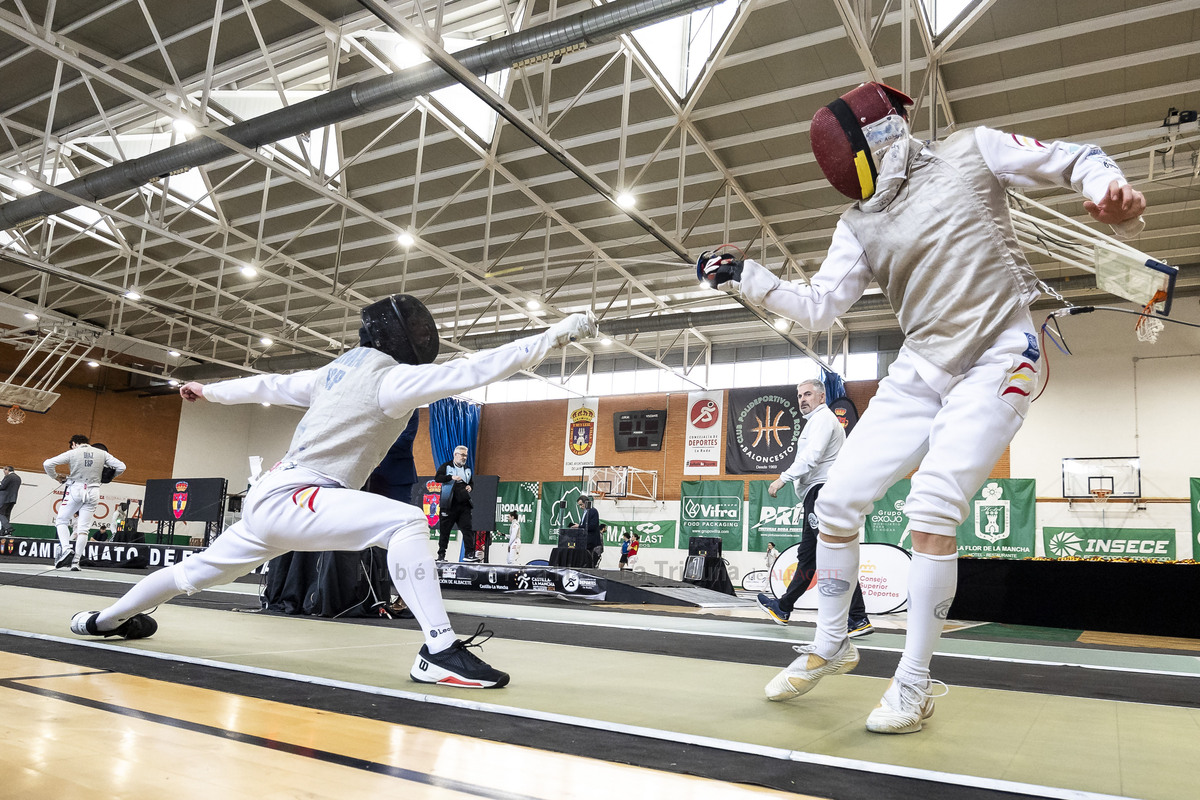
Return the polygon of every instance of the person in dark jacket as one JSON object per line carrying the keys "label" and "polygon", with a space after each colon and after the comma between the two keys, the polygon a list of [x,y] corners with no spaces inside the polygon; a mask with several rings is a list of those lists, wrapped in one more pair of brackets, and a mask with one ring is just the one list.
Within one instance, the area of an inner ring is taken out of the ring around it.
{"label": "person in dark jacket", "polygon": [[457,524],[464,542],[467,546],[467,558],[474,560],[474,532],[471,521],[472,509],[471,491],[473,486],[473,472],[467,465],[468,449],[465,445],[459,445],[454,451],[452,460],[441,465],[434,479],[439,483],[453,485],[449,497],[445,500],[440,512],[439,527],[439,540],[437,560],[444,561],[451,530]]}
{"label": "person in dark jacket", "polygon": [[592,557],[592,568],[598,568],[603,551],[603,541],[598,511],[593,506],[593,499],[589,496],[583,495],[576,501],[583,515],[576,527],[583,529],[587,532],[586,545],[588,550]]}

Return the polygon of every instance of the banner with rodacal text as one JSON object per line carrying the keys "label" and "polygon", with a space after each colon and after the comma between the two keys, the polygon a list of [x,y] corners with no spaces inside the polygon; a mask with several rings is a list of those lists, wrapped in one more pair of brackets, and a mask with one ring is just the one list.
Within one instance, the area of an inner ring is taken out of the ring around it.
{"label": "banner with rodacal text", "polygon": [[[1035,501],[1035,482],[1031,479],[989,479],[969,502],[967,519],[957,528],[958,554],[972,557],[1017,559],[1033,557],[1036,536]],[[904,512],[904,503],[911,486],[910,479],[902,479],[892,486],[868,516],[865,524],[867,541],[898,545],[911,550],[912,545],[908,530],[909,521]]]}
{"label": "banner with rodacal text", "polygon": [[503,482],[497,484],[496,531],[493,537],[494,541],[507,541],[510,522],[508,514],[514,511],[518,517],[521,543],[532,543],[534,540],[537,518],[538,483],[522,481]]}
{"label": "banner with rodacal text", "polygon": [[803,525],[803,503],[797,499],[791,481],[786,481],[774,499],[767,492],[772,481],[766,480],[748,480],[749,504],[747,550],[751,552],[766,552],[767,542],[774,542],[777,550],[781,552],[801,539]]}
{"label": "banner with rodacal text", "polygon": [[538,538],[539,544],[558,546],[558,529],[576,526],[583,514],[578,507],[577,500],[583,492],[583,485],[578,481],[555,481],[541,483],[541,497],[539,505],[539,531]]}
{"label": "banner with rodacal text", "polygon": [[1069,528],[1045,526],[1043,530],[1043,538],[1046,556],[1052,558],[1101,558],[1175,561],[1176,556],[1176,531],[1172,529],[1140,529],[1126,528],[1120,529],[1073,527]]}
{"label": "banner with rodacal text", "polygon": [[687,415],[683,459],[683,475],[719,475],[720,467],[722,419],[724,410],[723,391],[710,392],[689,392],[687,402]]}
{"label": "banner with rodacal text", "polygon": [[681,494],[678,548],[687,549],[690,538],[696,536],[721,538],[723,551],[742,551],[744,480],[714,480],[710,481],[681,481]]}
{"label": "banner with rodacal text", "polygon": [[1189,478],[1190,490],[1191,524],[1193,539],[1193,548],[1195,553],[1200,553],[1200,478]]}
{"label": "banner with rodacal text", "polygon": [[582,475],[584,467],[594,466],[598,431],[598,398],[572,398],[568,403],[567,417],[565,425],[564,475]]}
{"label": "banner with rodacal text", "polygon": [[726,441],[725,470],[727,474],[781,473],[791,465],[796,453],[796,443],[803,428],[804,420],[799,408],[795,385],[729,390]]}

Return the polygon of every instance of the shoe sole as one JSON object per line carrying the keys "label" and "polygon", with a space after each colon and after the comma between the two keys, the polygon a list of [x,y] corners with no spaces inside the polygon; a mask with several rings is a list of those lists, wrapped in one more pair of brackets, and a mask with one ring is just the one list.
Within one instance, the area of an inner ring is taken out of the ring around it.
{"label": "shoe sole", "polygon": [[821,679],[828,676],[847,673],[853,670],[859,664],[859,657],[856,650],[853,660],[845,662],[828,672],[820,671],[805,678],[787,674],[787,669],[782,670],[765,688],[767,699],[774,702],[782,702],[797,698],[812,690]]}
{"label": "shoe sole", "polygon": [[849,638],[857,638],[872,634],[874,630],[873,626],[862,629],[856,629],[850,630],[847,634]]}
{"label": "shoe sole", "polygon": [[[509,684],[510,676],[505,673],[501,679],[494,681],[487,681],[475,679],[467,679],[433,664],[418,656],[413,668],[410,672],[410,679],[417,683],[442,685],[458,688],[484,689],[501,688]],[[418,671],[418,665],[423,662],[427,664],[426,668]]]}
{"label": "shoe sole", "polygon": [[760,609],[770,617],[777,625],[785,626],[789,625],[789,621],[778,616],[773,610],[756,599],[756,603]]}

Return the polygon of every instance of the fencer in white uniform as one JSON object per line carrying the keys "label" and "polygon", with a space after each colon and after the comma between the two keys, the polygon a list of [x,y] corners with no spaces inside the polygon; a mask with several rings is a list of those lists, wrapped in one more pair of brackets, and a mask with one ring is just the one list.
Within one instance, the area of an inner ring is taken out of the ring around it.
{"label": "fencer in white uniform", "polygon": [[[55,519],[56,532],[59,540],[59,549],[55,563],[55,569],[71,564],[71,571],[79,571],[82,558],[85,552],[90,529],[98,502],[103,470],[107,467],[115,471],[114,477],[126,471],[125,464],[104,450],[91,445],[87,436],[78,434],[71,437],[68,450],[43,462],[43,468],[48,476],[63,483],[65,487],[65,495]],[[69,471],[65,477],[56,471],[58,466],[67,466]],[[71,519],[78,514],[72,533]]]}
{"label": "fencer in white uniform", "polygon": [[420,508],[377,495],[358,491],[419,406],[493,382],[537,365],[552,348],[596,335],[596,323],[591,315],[575,314],[543,332],[491,350],[434,365],[438,349],[436,326],[427,309],[414,296],[394,295],[364,308],[361,344],[322,368],[286,375],[260,375],[208,385],[189,383],[181,388],[183,398],[225,404],[263,402],[307,407],[286,455],[251,488],[244,502],[243,519],[222,533],[209,548],[168,569],[150,574],[115,604],[100,612],[80,612],[72,621],[71,630],[80,635],[117,635],[135,639],[154,634],[158,624],[144,612],[178,595],[229,582],[274,557],[290,551],[361,550],[371,546],[386,547],[390,575],[400,595],[421,626],[425,640],[410,672],[412,679],[474,689],[506,686],[509,676],[489,666],[468,650],[475,642],[456,640],[443,603],[428,539],[429,525]]}
{"label": "fencer in white uniform", "polygon": [[920,731],[944,685],[930,679],[929,665],[957,587],[956,527],[965,519],[969,502],[1021,425],[1039,381],[1040,355],[1029,307],[1040,294],[1039,281],[1020,250],[1007,208],[1006,188],[1069,187],[1086,196],[1085,210],[1126,238],[1141,232],[1145,199],[1127,183],[1117,166],[1096,146],[1039,141],[984,128],[961,130],[942,142],[926,144],[910,137],[905,106],[913,101],[890,87],[868,82],[817,111],[810,130],[814,155],[831,185],[857,202],[839,218],[827,257],[809,284],[784,282],[760,264],[728,254],[703,254],[696,269],[711,286],[738,292],[750,304],[814,330],[824,330],[875,282],[888,298],[906,338],[900,353],[834,464],[818,502],[818,628],[813,644],[795,648],[801,655],[765,687],[769,700],[788,700],[807,692],[824,676],[850,671],[859,660],[844,623],[859,564],[859,530],[873,505],[895,481],[916,469],[905,507],[913,542],[905,649],[891,684],[866,724],[878,734]]}

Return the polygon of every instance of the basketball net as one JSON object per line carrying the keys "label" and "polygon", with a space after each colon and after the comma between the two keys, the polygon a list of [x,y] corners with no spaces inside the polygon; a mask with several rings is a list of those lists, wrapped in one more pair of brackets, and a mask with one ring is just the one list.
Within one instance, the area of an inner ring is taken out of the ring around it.
{"label": "basketball net", "polygon": [[1094,502],[1099,505],[1103,506],[1111,495],[1113,493],[1109,490],[1097,489],[1091,491]]}
{"label": "basketball net", "polygon": [[26,414],[19,406],[14,404],[9,410],[7,416],[7,422],[10,424],[17,425],[22,423],[26,419]]}
{"label": "basketball net", "polygon": [[1139,341],[1147,343],[1157,343],[1159,333],[1164,329],[1164,323],[1153,316],[1155,304],[1166,299],[1166,292],[1159,291],[1143,308],[1142,313],[1135,326],[1136,337]]}

